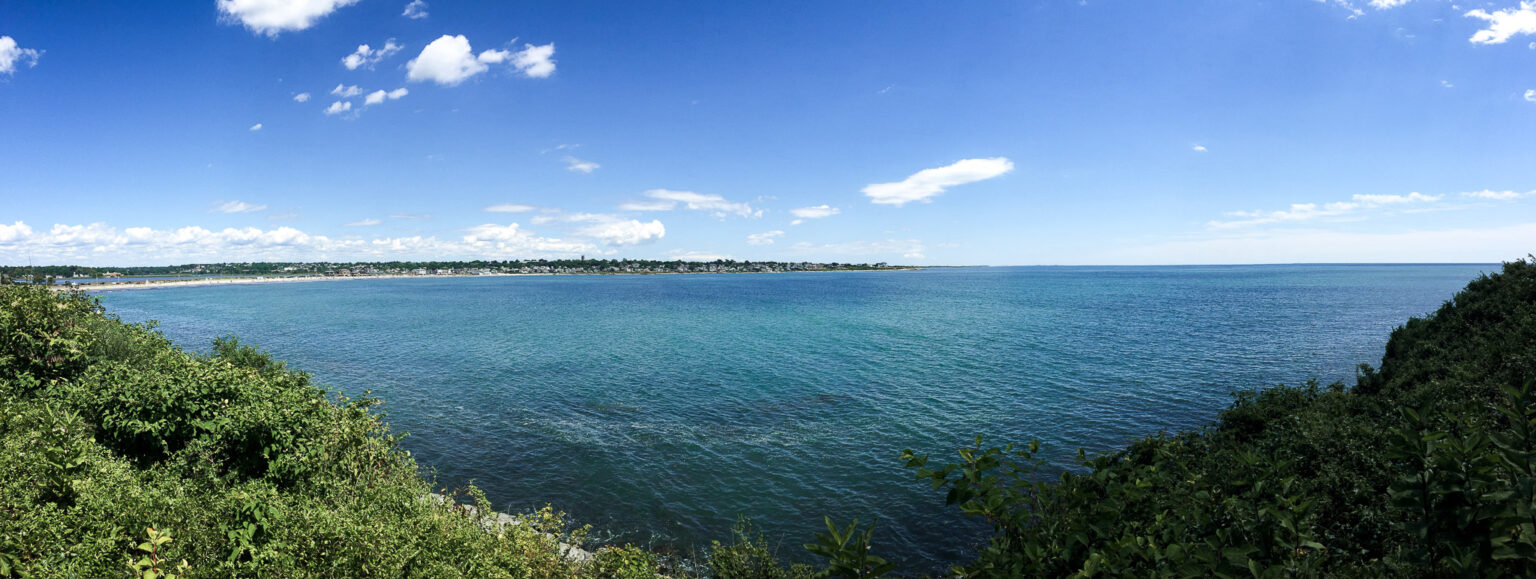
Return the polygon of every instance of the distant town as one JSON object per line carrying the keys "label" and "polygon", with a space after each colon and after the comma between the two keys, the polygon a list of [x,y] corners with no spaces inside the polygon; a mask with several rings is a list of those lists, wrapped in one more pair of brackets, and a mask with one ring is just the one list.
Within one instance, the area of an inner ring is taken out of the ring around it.
{"label": "distant town", "polygon": [[709,262],[675,260],[669,261],[617,259],[587,259],[583,256],[579,259],[558,260],[387,262],[238,262],[157,266],[112,267],[58,266],[0,266],[0,281],[18,281],[40,283],[58,283],[76,279],[95,279],[135,277],[285,276],[323,276],[346,277],[386,276],[454,276],[532,274],[648,274],[697,273],[764,273],[911,269],[911,266],[892,266],[884,262],[871,264],[717,260]]}

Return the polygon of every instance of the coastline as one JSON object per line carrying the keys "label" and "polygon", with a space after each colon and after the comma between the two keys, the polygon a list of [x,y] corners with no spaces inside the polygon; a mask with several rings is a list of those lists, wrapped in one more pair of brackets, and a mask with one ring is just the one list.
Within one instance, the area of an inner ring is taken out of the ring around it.
{"label": "coastline", "polygon": [[113,282],[99,282],[84,284],[59,284],[52,287],[56,291],[75,289],[88,292],[136,290],[187,287],[337,281],[391,279],[430,279],[453,278],[543,276],[566,275],[712,275],[807,273],[860,272],[871,271],[913,271],[923,269],[919,267],[893,268],[874,270],[833,270],[778,272],[587,272],[577,273],[502,273],[431,275],[399,275],[393,274],[350,276],[253,276],[192,279],[148,280]]}

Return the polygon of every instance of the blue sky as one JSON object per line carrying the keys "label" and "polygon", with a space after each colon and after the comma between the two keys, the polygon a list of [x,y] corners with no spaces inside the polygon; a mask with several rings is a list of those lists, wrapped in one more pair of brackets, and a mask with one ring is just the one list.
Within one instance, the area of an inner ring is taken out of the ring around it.
{"label": "blue sky", "polygon": [[210,0],[194,2],[6,2],[0,13],[0,264],[128,265],[259,260],[503,259],[574,256],[966,264],[1120,264],[1495,261],[1524,257],[1536,241],[1536,2],[1457,3],[1429,0],[818,2],[476,2],[381,0]]}

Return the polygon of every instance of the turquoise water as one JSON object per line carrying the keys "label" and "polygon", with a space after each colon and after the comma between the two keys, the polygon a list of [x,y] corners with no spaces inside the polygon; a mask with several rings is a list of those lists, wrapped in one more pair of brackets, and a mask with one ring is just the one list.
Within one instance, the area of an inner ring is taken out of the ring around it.
{"label": "turquoise water", "polygon": [[1378,361],[1389,331],[1411,316],[1428,313],[1492,264],[1311,266],[962,268],[913,271],[745,275],[567,276],[401,279],[111,291],[100,294],[108,309],[131,321],[157,319],[164,334],[187,348],[205,349],[215,336],[234,333],[315,375],[319,382],[354,395],[368,388],[385,400],[391,426],[411,434],[403,444],[449,488],[473,479],[499,507],[515,511],[550,503],[622,541],[686,550],[727,536],[737,515],[751,516],[781,546],[781,554],[798,558],[825,516],[879,521],[876,538],[880,552],[912,569],[929,570],[966,558],[982,530],[942,506],[943,495],[912,479],[895,457],[904,447],[947,457],[978,433],[997,441],[1041,439],[1065,465],[1077,448],[1109,452],[1142,435],[1205,425],[1240,390],[1314,379],[1352,381],[1356,363]]}

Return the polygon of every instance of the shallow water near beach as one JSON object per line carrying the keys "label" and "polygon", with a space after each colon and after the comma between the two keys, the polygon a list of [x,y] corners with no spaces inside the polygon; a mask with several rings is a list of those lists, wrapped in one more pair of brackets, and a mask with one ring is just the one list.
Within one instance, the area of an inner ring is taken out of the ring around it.
{"label": "shallow water near beach", "polygon": [[934,571],[967,558],[985,531],[942,506],[943,494],[911,478],[895,457],[905,447],[947,458],[979,433],[996,442],[1038,440],[1065,466],[1078,448],[1111,452],[1139,436],[1206,425],[1241,390],[1310,380],[1352,382],[1357,363],[1377,363],[1391,328],[1434,309],[1491,265],[1305,265],[1299,266],[954,268],[913,271],[744,275],[558,276],[395,279],[156,289],[100,293],[107,308],[128,321],[159,320],[161,331],[184,348],[205,350],[216,336],[235,334],[348,395],[370,390],[383,399],[393,429],[411,433],[403,443],[448,489],[474,480],[502,510],[518,511],[552,503],[609,540],[689,551],[726,538],[738,515],[753,518],[786,557],[798,559],[827,514],[837,521],[877,521],[877,552],[913,571]]}

